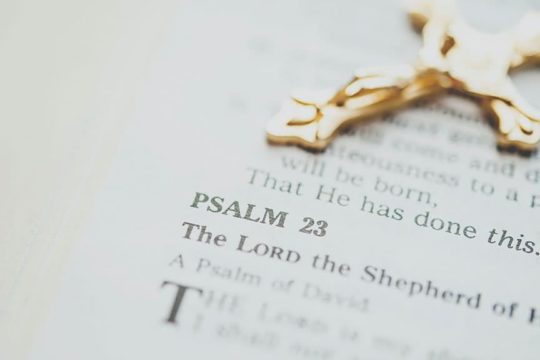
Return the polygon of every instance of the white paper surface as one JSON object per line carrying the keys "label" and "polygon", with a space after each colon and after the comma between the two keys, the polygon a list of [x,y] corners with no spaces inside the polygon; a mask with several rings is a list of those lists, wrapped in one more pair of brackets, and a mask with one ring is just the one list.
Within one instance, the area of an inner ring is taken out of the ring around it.
{"label": "white paper surface", "polygon": [[[59,286],[29,349],[30,359],[144,359],[149,358],[232,359],[537,359],[540,353],[540,158],[498,153],[494,135],[474,103],[452,95],[355,127],[337,140],[327,152],[315,155],[294,147],[272,147],[264,140],[264,126],[293,87],[334,86],[345,82],[356,67],[413,62],[420,43],[398,2],[228,2],[194,1],[179,4],[149,58],[148,71],[121,134],[115,140],[116,151],[80,235],[66,261]],[[473,2],[465,5],[467,18],[488,29],[511,25],[530,4]],[[540,104],[537,69],[517,76],[518,86],[533,104]],[[270,224],[268,209],[288,214]],[[199,225],[213,234],[208,241],[199,241]],[[185,293],[176,313],[173,300],[184,289]]]}

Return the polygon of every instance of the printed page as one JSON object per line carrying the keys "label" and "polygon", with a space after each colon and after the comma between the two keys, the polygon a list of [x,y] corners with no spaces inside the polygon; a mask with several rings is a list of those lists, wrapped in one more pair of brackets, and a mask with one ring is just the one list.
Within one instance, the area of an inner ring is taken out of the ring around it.
{"label": "printed page", "polygon": [[[498,152],[494,132],[476,103],[452,93],[350,127],[324,152],[312,153],[293,146],[272,146],[265,141],[264,128],[294,87],[336,87],[346,82],[357,67],[413,63],[421,43],[400,2],[191,1],[181,4],[152,55],[149,74],[117,144],[117,150],[83,231],[64,269],[61,286],[30,349],[31,359],[314,359],[337,360],[384,359],[537,359],[540,353],[540,157]],[[510,26],[535,4],[502,2],[460,2],[470,22],[491,31]],[[534,90],[540,79],[537,67],[515,75],[518,88],[531,103],[540,105],[539,93]]]}

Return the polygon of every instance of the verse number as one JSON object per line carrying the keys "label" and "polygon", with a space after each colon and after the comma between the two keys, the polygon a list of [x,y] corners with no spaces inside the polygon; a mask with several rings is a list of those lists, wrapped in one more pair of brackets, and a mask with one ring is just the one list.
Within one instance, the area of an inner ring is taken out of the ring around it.
{"label": "verse number", "polygon": [[316,235],[314,236],[322,237],[326,235],[326,230],[328,226],[327,222],[323,220],[319,220],[317,221],[310,217],[306,217],[302,220],[305,224],[299,231],[304,233],[311,234]]}

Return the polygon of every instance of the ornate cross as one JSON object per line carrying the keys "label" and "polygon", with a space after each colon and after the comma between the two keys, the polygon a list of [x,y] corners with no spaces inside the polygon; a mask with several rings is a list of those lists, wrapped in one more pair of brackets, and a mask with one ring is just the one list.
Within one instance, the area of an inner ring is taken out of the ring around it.
{"label": "ornate cross", "polygon": [[492,34],[484,33],[469,26],[457,13],[453,0],[415,0],[408,11],[413,25],[422,32],[423,44],[415,66],[401,66],[393,68],[370,68],[357,70],[353,79],[339,90],[319,91],[295,95],[284,105],[282,109],[268,124],[267,133],[269,141],[277,143],[293,143],[310,149],[321,150],[329,144],[342,127],[367,117],[389,111],[423,98],[453,89],[469,95],[477,100],[487,112],[493,116],[499,144],[504,147],[514,147],[526,151],[533,151],[540,141],[540,112],[528,104],[520,95],[514,86],[507,72],[522,66],[540,61],[540,12],[526,14],[514,30]]}

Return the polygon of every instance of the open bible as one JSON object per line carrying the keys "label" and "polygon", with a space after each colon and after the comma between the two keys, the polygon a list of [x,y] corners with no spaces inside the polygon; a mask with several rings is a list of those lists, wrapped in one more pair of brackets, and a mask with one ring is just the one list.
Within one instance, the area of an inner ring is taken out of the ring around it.
{"label": "open bible", "polygon": [[[332,88],[360,67],[413,63],[423,42],[410,23],[400,1],[323,1],[113,1],[84,4],[56,2],[46,5],[31,1],[5,11],[0,48],[6,57],[0,73],[7,82],[2,109],[2,188],[0,242],[0,359],[271,359],[312,360],[415,359],[539,359],[540,347],[540,156],[499,151],[491,120],[472,99],[455,93],[433,99],[427,97],[398,110],[341,129],[338,137],[323,151],[313,152],[294,146],[275,146],[265,139],[266,125],[294,87]],[[535,2],[462,1],[457,4],[469,22],[488,33],[513,27],[527,11],[539,10]],[[529,68],[512,77],[521,94],[534,106],[540,106],[539,68]]]}

